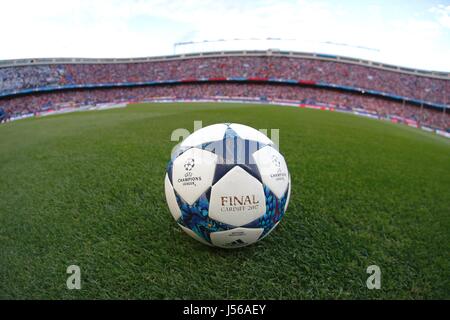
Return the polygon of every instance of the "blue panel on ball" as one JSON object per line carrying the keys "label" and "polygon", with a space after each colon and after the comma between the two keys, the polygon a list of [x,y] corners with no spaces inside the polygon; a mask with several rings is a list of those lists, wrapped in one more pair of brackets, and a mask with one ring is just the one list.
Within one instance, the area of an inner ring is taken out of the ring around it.
{"label": "blue panel on ball", "polygon": [[192,206],[187,203],[175,192],[178,205],[181,211],[181,216],[177,222],[193,231],[207,242],[211,243],[210,233],[220,231],[228,230],[234,227],[231,226],[208,218],[209,202],[210,190],[201,195],[197,201]]}
{"label": "blue panel on ball", "polygon": [[194,147],[190,146],[181,147],[181,145],[178,145],[172,152],[171,156],[171,160],[173,161],[179,156],[188,150]]}
{"label": "blue panel on ball", "polygon": [[255,178],[262,183],[262,179],[258,168],[257,165],[249,164],[217,164],[216,166],[214,175],[213,180],[213,185],[217,182],[224,176],[232,169],[236,166],[240,167],[247,172],[247,173]]}
{"label": "blue panel on ball", "polygon": [[227,138],[231,138],[238,137],[238,135],[232,128],[228,126],[228,127],[225,132],[225,139]]}
{"label": "blue panel on ball", "polygon": [[209,143],[202,146],[205,150],[210,151],[218,156],[218,163],[216,166],[215,174],[213,180],[213,184],[220,180],[229,171],[236,166],[239,166],[261,182],[262,182],[261,176],[258,167],[255,162],[252,154],[266,145],[264,145],[256,141],[243,139],[236,135],[235,131],[231,129],[227,129],[225,136],[223,140]]}
{"label": "blue panel on ball", "polygon": [[173,184],[172,178],[173,164],[173,160],[170,160],[168,164],[167,165],[166,170],[169,180],[172,186]]}
{"label": "blue panel on ball", "polygon": [[266,199],[266,211],[263,216],[248,224],[242,227],[253,228],[264,228],[264,230],[260,237],[261,238],[274,227],[275,224],[281,220],[285,212],[285,205],[287,200],[288,194],[288,189],[283,196],[279,199],[274,195],[268,187],[264,185],[264,191]]}

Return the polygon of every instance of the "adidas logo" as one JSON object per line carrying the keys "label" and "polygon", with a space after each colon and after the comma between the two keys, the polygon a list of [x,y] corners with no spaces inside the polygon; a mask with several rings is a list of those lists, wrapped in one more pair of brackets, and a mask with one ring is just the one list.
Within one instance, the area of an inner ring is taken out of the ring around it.
{"label": "adidas logo", "polygon": [[237,246],[246,245],[247,243],[240,239],[238,239],[234,241],[227,244],[227,246]]}

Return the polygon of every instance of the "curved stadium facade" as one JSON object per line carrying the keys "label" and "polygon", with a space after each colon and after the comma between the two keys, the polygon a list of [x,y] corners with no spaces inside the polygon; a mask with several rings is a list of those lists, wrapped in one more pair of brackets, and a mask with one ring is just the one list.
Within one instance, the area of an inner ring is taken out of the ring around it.
{"label": "curved stadium facade", "polygon": [[418,70],[351,58],[319,54],[276,51],[234,51],[200,53],[159,57],[126,59],[79,59],[75,58],[49,59],[28,59],[0,61],[0,105],[12,120],[24,117],[68,110],[89,108],[105,104],[124,104],[132,102],[159,101],[245,101],[284,104],[350,112],[377,118],[381,118],[447,134],[450,130],[450,73]]}

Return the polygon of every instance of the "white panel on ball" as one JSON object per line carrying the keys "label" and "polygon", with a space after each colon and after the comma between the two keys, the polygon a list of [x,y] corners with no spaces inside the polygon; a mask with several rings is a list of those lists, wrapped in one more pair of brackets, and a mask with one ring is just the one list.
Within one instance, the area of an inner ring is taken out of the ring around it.
{"label": "white panel on ball", "polygon": [[177,193],[190,205],[191,205],[205,192],[211,187],[217,162],[218,157],[214,154],[208,151],[196,148],[191,148],[174,160],[172,172],[172,184]]}
{"label": "white panel on ball", "polygon": [[179,224],[178,224],[183,230],[184,231],[190,236],[196,240],[200,242],[209,246],[211,246],[212,245],[198,235],[193,231],[188,228],[185,227]]}
{"label": "white panel on ball", "polygon": [[283,196],[287,189],[289,184],[288,179],[288,175],[289,175],[286,163],[284,158],[274,147],[266,146],[261,149],[253,153],[253,157],[258,167],[263,182],[275,195],[279,199]]}
{"label": "white panel on ball", "polygon": [[285,206],[285,213],[287,210],[290,198],[291,190],[291,177],[289,173],[289,182],[288,193]]}
{"label": "white panel on ball", "polygon": [[224,248],[234,248],[246,246],[251,244],[257,241],[264,230],[263,228],[234,228],[234,229],[223,231],[214,232],[210,234],[211,241],[213,245]]}
{"label": "white panel on ball", "polygon": [[238,166],[236,166],[228,172],[217,182],[213,186],[211,192],[209,211],[209,217],[223,223],[235,226],[241,226],[251,222],[262,216],[266,212],[266,207],[264,191],[261,182]]}
{"label": "white panel on ball", "polygon": [[168,202],[169,209],[174,219],[177,220],[181,217],[181,211],[177,203],[175,194],[172,186],[168,177],[168,175],[166,172],[165,179],[165,193],[167,204]]}
{"label": "white panel on ball", "polygon": [[215,141],[222,140],[225,134],[226,128],[227,130],[227,125],[223,124],[215,124],[203,128],[198,130],[194,132],[190,135],[181,143],[181,147],[198,146],[204,143]]}
{"label": "white panel on ball", "polygon": [[251,127],[239,124],[234,123],[230,125],[230,128],[234,130],[242,139],[256,141],[264,144],[268,144],[272,145],[274,144],[272,140],[270,139],[265,135],[259,131]]}

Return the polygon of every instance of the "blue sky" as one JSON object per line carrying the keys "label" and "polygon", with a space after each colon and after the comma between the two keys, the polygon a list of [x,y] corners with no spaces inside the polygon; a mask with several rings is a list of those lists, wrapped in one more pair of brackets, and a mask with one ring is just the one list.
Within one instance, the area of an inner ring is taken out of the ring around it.
{"label": "blue sky", "polygon": [[[176,42],[196,41],[201,43],[177,47],[177,53],[199,51],[242,49],[266,49],[271,48],[337,54],[430,70],[450,71],[450,0],[334,1],[274,0],[137,0],[133,1],[93,0],[66,1],[50,0],[30,1],[16,0],[1,3],[0,8],[0,29],[2,33],[2,44],[0,48],[0,59],[40,57],[136,57],[172,54]],[[286,39],[282,41],[248,40],[203,43],[202,40],[233,39],[266,39],[270,37]]]}

